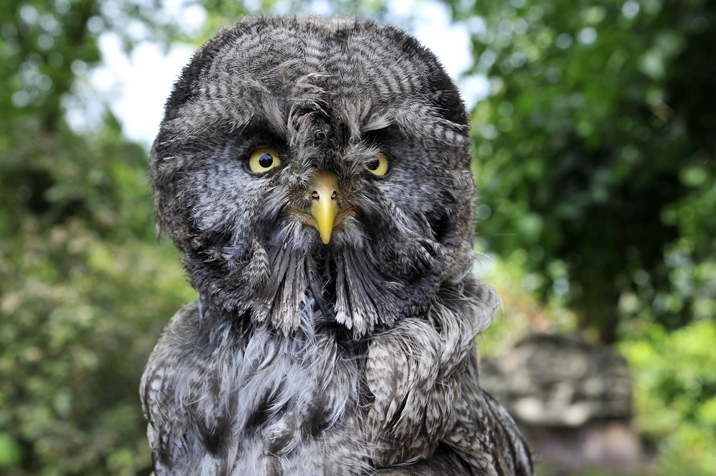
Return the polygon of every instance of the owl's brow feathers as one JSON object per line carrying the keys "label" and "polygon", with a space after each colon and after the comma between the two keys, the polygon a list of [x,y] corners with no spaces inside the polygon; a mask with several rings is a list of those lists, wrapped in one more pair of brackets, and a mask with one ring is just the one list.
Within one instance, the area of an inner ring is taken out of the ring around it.
{"label": "owl's brow feathers", "polygon": [[[233,88],[230,95],[220,96],[224,88],[210,88],[196,96],[197,100],[192,101],[184,106],[180,115],[172,121],[184,139],[201,138],[214,131],[237,131],[257,125],[267,126],[286,141],[291,133],[291,122],[289,118],[296,115],[296,110],[305,106],[305,100],[287,111],[283,111],[273,95],[256,81],[247,79]],[[444,118],[440,112],[434,108],[418,102],[407,102],[394,106],[387,110],[373,110],[370,100],[345,100],[333,105],[331,112],[342,118],[344,123],[349,129],[352,140],[358,140],[364,133],[387,128],[394,125],[407,137],[417,140],[430,140],[442,143],[445,147],[464,148],[470,139],[465,134],[469,126],[452,122]],[[315,108],[322,109],[322,101]],[[231,103],[235,103],[235,107],[227,108]],[[246,109],[247,103],[253,106]]]}

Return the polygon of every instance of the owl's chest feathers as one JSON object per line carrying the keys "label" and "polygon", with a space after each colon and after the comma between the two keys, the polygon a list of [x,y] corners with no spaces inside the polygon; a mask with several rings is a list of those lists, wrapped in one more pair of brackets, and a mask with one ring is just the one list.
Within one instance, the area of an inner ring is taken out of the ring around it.
{"label": "owl's chest feathers", "polygon": [[[275,464],[292,474],[308,474],[298,467],[291,469],[293,461],[315,461],[316,474],[342,474],[346,471],[332,472],[325,468],[356,468],[356,475],[368,466],[384,467],[430,456],[442,435],[451,424],[451,403],[460,391],[454,370],[469,346],[446,348],[447,339],[424,318],[407,319],[390,329],[351,346],[342,345],[339,334],[323,329],[304,329],[286,337],[269,326],[255,326],[243,336],[234,335],[231,330],[205,332],[196,306],[176,315],[151,360],[157,364],[179,362],[181,366],[161,386],[168,395],[156,398],[164,403],[174,401],[167,407],[185,412],[175,423],[189,426],[168,432],[168,438],[180,438],[178,443],[165,440],[173,460],[185,452],[196,451],[197,444],[207,450],[215,464],[236,474],[262,474],[267,465]],[[187,342],[193,342],[195,353],[187,353]],[[444,334],[456,326],[439,325]],[[459,316],[445,314],[451,320]],[[152,413],[152,401],[147,404]]]}

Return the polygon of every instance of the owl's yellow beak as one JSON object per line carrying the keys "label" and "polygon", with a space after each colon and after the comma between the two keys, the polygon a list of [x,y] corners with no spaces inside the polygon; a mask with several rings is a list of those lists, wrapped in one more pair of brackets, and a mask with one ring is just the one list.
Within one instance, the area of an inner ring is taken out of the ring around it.
{"label": "owl's yellow beak", "polygon": [[339,188],[336,175],[327,171],[321,171],[315,175],[311,183],[311,200],[310,213],[316,223],[311,223],[319,232],[322,240],[324,244],[328,244],[330,240],[336,217],[338,214],[338,205],[337,200]]}

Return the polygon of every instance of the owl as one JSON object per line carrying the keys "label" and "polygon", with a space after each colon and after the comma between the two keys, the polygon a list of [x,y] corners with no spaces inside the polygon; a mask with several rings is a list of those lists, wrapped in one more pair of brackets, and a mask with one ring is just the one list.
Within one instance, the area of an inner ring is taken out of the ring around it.
{"label": "owl", "polygon": [[149,360],[140,384],[155,475],[532,475],[531,455],[512,418],[478,383],[475,336],[489,325],[500,302],[495,292],[473,276],[473,185],[468,118],[457,90],[433,54],[397,28],[347,19],[245,17],[207,42],[194,56],[173,87],[151,154],[151,175],[158,227],[172,238],[199,299],[181,309],[170,321]]}

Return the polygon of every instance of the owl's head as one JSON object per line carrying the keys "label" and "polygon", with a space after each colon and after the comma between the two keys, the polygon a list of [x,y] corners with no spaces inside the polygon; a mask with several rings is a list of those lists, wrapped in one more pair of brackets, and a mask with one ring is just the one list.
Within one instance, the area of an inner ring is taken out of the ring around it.
{"label": "owl's head", "polygon": [[286,334],[317,316],[328,324],[348,329],[357,337],[381,329],[428,307],[444,286],[458,286],[471,267],[473,231],[471,158],[467,116],[456,88],[433,55],[411,37],[395,28],[350,20],[244,18],[206,43],[183,71],[166,104],[165,116],[152,150],[151,171],[158,226],[168,232],[183,255],[184,267],[204,301],[239,319],[268,323]]}

